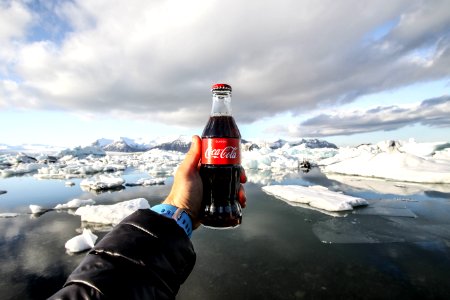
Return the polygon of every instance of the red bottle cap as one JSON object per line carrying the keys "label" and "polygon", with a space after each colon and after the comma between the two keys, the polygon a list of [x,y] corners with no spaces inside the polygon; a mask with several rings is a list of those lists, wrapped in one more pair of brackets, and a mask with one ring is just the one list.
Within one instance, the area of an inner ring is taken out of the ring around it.
{"label": "red bottle cap", "polygon": [[211,91],[217,90],[226,91],[230,91],[231,93],[232,89],[231,86],[227,84],[222,83],[219,83],[212,85],[212,87]]}

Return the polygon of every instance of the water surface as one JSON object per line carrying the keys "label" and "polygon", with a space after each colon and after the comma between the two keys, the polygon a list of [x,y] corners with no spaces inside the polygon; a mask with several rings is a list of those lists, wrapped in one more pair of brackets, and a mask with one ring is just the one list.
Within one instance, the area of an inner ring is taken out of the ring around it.
{"label": "water surface", "polygon": [[[377,215],[363,209],[333,217],[315,210],[292,206],[262,192],[260,184],[246,183],[248,206],[244,211],[243,224],[234,230],[213,230],[201,227],[193,233],[192,240],[197,253],[197,263],[192,273],[180,290],[177,299],[329,299],[450,299],[450,188],[446,186],[430,186],[417,189],[409,188],[413,193],[396,191],[400,183],[384,183],[386,192],[368,188],[372,182],[365,182],[364,188],[328,179],[318,172],[293,174],[282,178],[280,183],[306,185],[319,184],[348,194],[365,198],[370,202],[369,207],[385,208],[391,214]],[[66,212],[51,211],[39,216],[28,215],[30,203],[52,208],[59,203],[64,203],[74,198],[93,199],[99,204],[111,204],[138,197],[145,197],[152,206],[162,200],[169,192],[171,179],[164,186],[130,187],[116,192],[97,194],[81,190],[77,184],[67,188],[61,180],[38,180],[29,176],[0,179],[0,190],[7,190],[6,194],[0,195],[0,213],[13,212],[21,214],[13,218],[0,218],[0,299],[42,299],[51,295],[60,288],[69,274],[78,264],[85,254],[70,255],[65,252],[64,243],[79,232],[83,226],[79,217]],[[131,181],[142,176],[136,172],[129,171],[124,177]],[[109,228],[97,227],[95,232],[101,239]],[[414,213],[414,217],[391,213],[407,211]]]}

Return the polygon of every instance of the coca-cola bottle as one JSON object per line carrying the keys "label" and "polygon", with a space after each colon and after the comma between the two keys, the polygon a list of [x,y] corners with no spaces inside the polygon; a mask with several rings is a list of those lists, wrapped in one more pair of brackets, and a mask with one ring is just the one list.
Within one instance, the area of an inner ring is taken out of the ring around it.
{"label": "coca-cola bottle", "polygon": [[202,225],[210,227],[233,227],[239,225],[242,220],[242,209],[238,199],[238,195],[240,184],[241,167],[240,152],[240,133],[231,112],[231,95],[232,89],[230,85],[226,84],[214,84],[212,87],[212,108],[210,117],[206,126],[202,134],[202,154],[200,172],[203,184],[203,198],[200,216]]}

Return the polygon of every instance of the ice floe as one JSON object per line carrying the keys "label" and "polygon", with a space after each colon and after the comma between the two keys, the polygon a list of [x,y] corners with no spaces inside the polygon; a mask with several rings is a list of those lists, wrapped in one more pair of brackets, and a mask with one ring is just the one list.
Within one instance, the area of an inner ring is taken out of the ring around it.
{"label": "ice floe", "polygon": [[350,196],[337,192],[332,191],[323,186],[310,186],[308,187],[296,185],[271,185],[269,186],[265,186],[261,189],[266,193],[289,202],[308,204],[309,206],[323,210],[335,212],[338,211],[348,211],[353,210],[354,207],[368,205],[368,202],[364,199]]}
{"label": "ice floe", "polygon": [[73,199],[63,204],[57,204],[54,208],[42,207],[43,206],[33,204],[29,205],[29,208],[32,214],[41,214],[49,211],[54,209],[57,210],[69,209],[73,209],[88,205],[92,205],[95,204],[95,201],[91,199],[84,200],[80,199]]}
{"label": "ice floe", "polygon": [[64,204],[60,204],[56,205],[54,209],[70,209],[77,208],[88,205],[94,205],[95,203],[95,201],[91,199],[84,200],[80,199],[73,199]]}
{"label": "ice floe", "polygon": [[114,176],[104,175],[100,175],[87,179],[85,179],[80,182],[80,187],[92,190],[100,190],[111,189],[123,186],[125,182],[124,178]]}
{"label": "ice floe", "polygon": [[10,166],[9,168],[4,169],[0,170],[0,176],[3,177],[7,177],[21,175],[34,172],[46,166],[46,164],[38,163],[18,163],[20,164]]}
{"label": "ice floe", "polygon": [[30,206],[29,204],[29,208],[32,214],[36,214],[43,213],[49,210],[48,208],[45,208],[41,206],[37,205],[35,205],[31,204]]}
{"label": "ice floe", "polygon": [[142,178],[138,179],[135,183],[127,183],[124,185],[129,186],[145,186],[158,185],[162,185],[165,183],[166,179],[166,178],[161,177],[159,178]]}
{"label": "ice floe", "polygon": [[430,144],[415,151],[411,144],[416,142],[404,143],[391,141],[389,142],[383,142],[376,145],[366,145],[356,148],[351,148],[341,149],[338,154],[330,158],[322,160],[319,163],[325,173],[333,173],[358,176],[382,178],[392,180],[408,182],[433,183],[450,183],[450,160],[440,158],[436,160],[435,154],[442,155],[441,151],[431,150],[439,148],[439,144]]}
{"label": "ice floe", "polygon": [[147,200],[143,198],[139,198],[125,201],[112,205],[101,205],[87,206],[81,207],[76,210],[75,214],[81,216],[81,221],[86,222],[98,223],[107,224],[117,224],[130,214],[139,209],[149,209],[150,207]]}
{"label": "ice floe", "polygon": [[83,229],[83,233],[72,238],[65,243],[65,248],[70,252],[75,253],[79,252],[93,248],[98,237],[91,232],[91,230],[87,229]]}

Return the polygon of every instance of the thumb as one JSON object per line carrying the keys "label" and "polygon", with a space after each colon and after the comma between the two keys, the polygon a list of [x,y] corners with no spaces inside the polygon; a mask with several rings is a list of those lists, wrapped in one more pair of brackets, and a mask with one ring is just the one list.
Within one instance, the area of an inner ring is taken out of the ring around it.
{"label": "thumb", "polygon": [[183,162],[183,165],[190,169],[193,168],[197,168],[198,165],[201,157],[201,140],[199,136],[195,135],[192,138],[191,146]]}

